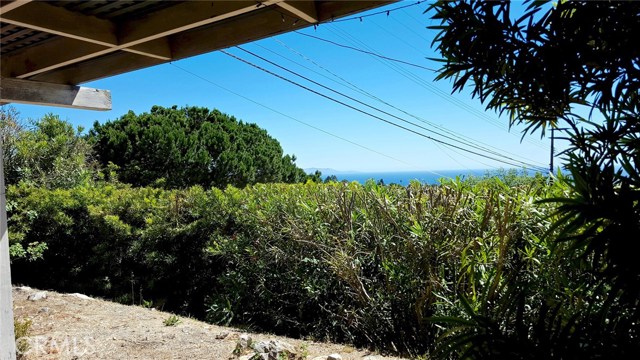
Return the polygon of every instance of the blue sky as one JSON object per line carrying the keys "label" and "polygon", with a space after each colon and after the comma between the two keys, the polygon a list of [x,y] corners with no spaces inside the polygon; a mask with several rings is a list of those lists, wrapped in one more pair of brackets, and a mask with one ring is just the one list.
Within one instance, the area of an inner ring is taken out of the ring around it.
{"label": "blue sky", "polygon": [[[297,155],[299,166],[359,171],[400,171],[505,168],[509,165],[460,151],[392,126],[308,92],[219,52],[215,52],[84,84],[86,86],[112,90],[113,110],[104,112],[21,105],[15,105],[23,118],[38,118],[47,113],[57,114],[74,124],[90,128],[95,121],[103,122],[116,119],[130,110],[139,113],[147,111],[154,105],[200,106],[218,109],[246,122],[256,123],[281,142],[285,153]],[[450,95],[451,84],[447,81],[434,82],[435,72],[420,68],[391,62],[291,32],[245,45],[246,49],[314,80],[395,115],[430,129],[422,120],[444,127],[453,138],[467,137],[510,157],[547,168],[549,160],[549,138],[540,139],[540,135],[529,136],[521,142],[520,127],[509,130],[507,120],[484,110],[482,105],[467,93]],[[423,3],[400,10],[355,20],[321,24],[316,28],[304,28],[301,32],[430,68],[436,68],[438,64],[426,58],[437,56],[430,45],[436,31],[425,29],[433,23],[428,14],[423,14],[428,5]],[[329,92],[272,66],[237,49],[231,47],[227,51],[325,93]],[[343,85],[343,79],[397,108],[391,108]],[[371,11],[389,10],[416,2],[401,2]],[[422,129],[405,125],[434,138],[440,138]],[[387,120],[400,123],[396,118],[376,113]],[[346,102],[361,108],[365,107],[343,98]],[[307,126],[291,118],[321,129],[325,132]],[[238,96],[220,88],[225,88],[243,96]]]}

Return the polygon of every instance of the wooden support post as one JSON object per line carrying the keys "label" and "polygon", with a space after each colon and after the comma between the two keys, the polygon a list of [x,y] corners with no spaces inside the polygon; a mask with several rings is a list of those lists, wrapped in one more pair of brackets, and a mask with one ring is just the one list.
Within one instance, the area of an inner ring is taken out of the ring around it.
{"label": "wooden support post", "polygon": [[12,296],[12,289],[10,269],[9,247],[6,206],[3,155],[2,144],[2,140],[0,137],[0,236],[1,234],[0,243],[0,360],[15,360],[16,356]]}

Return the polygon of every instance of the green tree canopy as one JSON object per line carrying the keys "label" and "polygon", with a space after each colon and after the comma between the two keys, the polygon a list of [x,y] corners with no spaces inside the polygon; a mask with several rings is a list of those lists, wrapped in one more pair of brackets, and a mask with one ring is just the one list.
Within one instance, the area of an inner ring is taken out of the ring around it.
{"label": "green tree canopy", "polygon": [[33,121],[28,125],[23,124],[14,108],[3,108],[0,112],[0,133],[2,137],[3,150],[5,165],[5,178],[8,185],[22,181],[49,188],[68,188],[84,184],[92,180],[96,173],[92,158],[92,150],[90,145],[82,135],[82,127],[75,128],[69,123],[52,114],[47,114],[41,119]]}
{"label": "green tree canopy", "polygon": [[279,142],[255,124],[245,123],[221,112],[200,107],[166,108],[155,105],[150,112],[139,114],[130,112],[116,120],[101,125],[96,123],[90,133],[99,160],[105,167],[111,162],[120,168],[118,174],[119,180],[137,186],[153,185],[177,188],[195,185],[223,187],[229,184],[240,187],[256,183],[281,182],[290,183],[304,181],[307,177],[303,170],[295,165],[295,156],[285,155]]}

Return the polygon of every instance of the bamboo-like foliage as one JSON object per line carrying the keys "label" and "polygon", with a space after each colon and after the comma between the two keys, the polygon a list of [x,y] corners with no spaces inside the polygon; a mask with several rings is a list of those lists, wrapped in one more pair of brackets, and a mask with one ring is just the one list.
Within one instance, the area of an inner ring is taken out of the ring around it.
{"label": "bamboo-like foliage", "polygon": [[78,291],[116,298],[125,303],[154,303],[218,323],[231,323],[285,334],[343,341],[399,353],[418,355],[431,351],[444,331],[436,320],[445,316],[462,315],[469,309],[481,313],[484,304],[504,301],[504,285],[512,280],[523,281],[543,274],[564,277],[550,271],[549,245],[537,236],[549,230],[551,207],[535,200],[563,193],[563,185],[547,184],[543,178],[506,177],[490,179],[453,180],[434,187],[412,182],[408,187],[350,183],[265,184],[243,188],[168,190],[107,185],[61,190],[42,190],[24,185],[9,188],[11,230],[18,235],[10,237],[25,245],[40,240],[48,246],[41,261],[14,260],[16,281],[63,290]]}
{"label": "bamboo-like foliage", "polygon": [[[523,136],[550,128],[564,132],[568,145],[563,154],[569,177],[557,179],[565,182],[571,191],[546,198],[544,204],[555,204],[554,222],[543,239],[556,241],[550,248],[554,256],[543,256],[545,266],[530,272],[520,256],[513,256],[504,266],[502,257],[487,280],[490,284],[478,304],[476,294],[459,294],[465,313],[456,317],[433,319],[449,324],[449,332],[442,338],[440,349],[442,355],[473,359],[527,358],[570,359],[637,357],[640,352],[640,266],[632,249],[640,229],[639,104],[638,47],[634,46],[639,27],[640,6],[634,1],[562,1],[551,4],[546,1],[525,1],[524,11],[515,10],[511,1],[438,1],[428,9],[439,24],[430,27],[438,31],[433,44],[440,54],[441,67],[437,79],[451,79],[454,92],[467,89],[489,109],[509,115],[509,123],[525,125]],[[507,264],[519,270],[505,280]],[[525,253],[534,248],[525,244]]]}

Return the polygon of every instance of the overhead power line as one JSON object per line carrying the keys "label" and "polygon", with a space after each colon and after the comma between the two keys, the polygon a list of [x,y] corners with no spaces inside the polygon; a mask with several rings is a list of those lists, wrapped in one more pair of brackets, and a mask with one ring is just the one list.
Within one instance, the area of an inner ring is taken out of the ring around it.
{"label": "overhead power line", "polygon": [[[437,72],[438,70],[406,61],[385,56],[372,51],[363,50],[356,47],[349,46],[308,34],[305,34],[298,31],[294,31],[295,33],[330,43],[337,46],[360,52],[389,61],[397,62],[431,71]],[[395,11],[400,10],[404,13],[409,15],[413,20],[419,23],[417,19],[404,10],[406,9],[427,2],[423,0],[411,4],[397,7],[392,9],[379,11],[374,13],[335,20],[331,19],[326,20],[314,25],[315,30],[319,24],[332,23],[336,23],[353,20],[360,20],[361,23],[364,18],[384,14],[388,16]],[[475,111],[475,116],[482,117],[488,122],[504,131],[501,123],[496,120],[489,117],[485,114],[480,112],[466,104],[454,99],[458,101],[458,106],[472,113]],[[427,87],[431,84],[419,84],[425,81],[411,73],[402,75],[424,87]],[[525,141],[536,147],[544,148],[542,145],[522,136],[519,140]],[[394,18],[394,20],[400,23],[403,27],[426,40],[427,39],[418,34],[403,23]],[[284,17],[291,17],[289,14],[278,11]],[[452,101],[450,95],[445,93],[448,98],[448,101]],[[432,91],[437,92],[443,90],[433,88]],[[509,132],[509,135],[518,136]],[[406,43],[403,39],[399,38],[402,41]],[[394,70],[400,72],[400,69]],[[297,21],[298,19],[293,17]]]}
{"label": "overhead power line", "polygon": [[[341,81],[341,83],[315,71],[268,48],[258,45],[261,48],[298,65],[333,82],[337,83],[363,95],[379,102],[421,122],[456,137],[456,141],[466,144],[475,143],[476,146],[487,151],[494,153],[497,151],[502,154],[509,154],[513,156],[519,157],[532,163],[536,163],[542,166],[542,163],[513,153],[482,142],[459,133],[450,130],[445,127],[432,122],[401,109],[359,87],[328,69],[296,50],[292,48],[280,40],[276,39],[275,41],[285,48],[333,76]],[[476,144],[481,144],[481,146]],[[490,147],[493,151],[489,149]]]}
{"label": "overhead power line", "polygon": [[[381,25],[375,20],[371,20],[371,23],[378,28],[389,35],[389,36],[393,37],[414,51],[422,56],[426,59],[430,56],[421,48],[419,48],[414,45],[409,43],[406,39],[391,31]],[[393,19],[401,24],[407,29],[415,34],[415,32],[399,21],[393,17],[389,18]],[[438,72],[435,69],[434,72]]]}
{"label": "overhead power line", "polygon": [[[394,157],[348,139],[332,133],[328,131],[305,122],[282,112],[259,102],[223,86],[182,67],[170,62],[171,65],[184,72],[191,75],[216,87],[241,98],[275,113],[301,124],[320,132],[371,152],[409,166],[415,166],[415,165]],[[433,172],[435,175],[447,177],[446,176]]]}
{"label": "overhead power line", "polygon": [[[431,71],[438,72],[438,70],[406,61],[393,58],[382,55],[373,51],[368,51],[351,46],[342,44],[315,36],[309,34],[305,34],[298,31],[294,31],[295,33],[329,43],[334,45],[363,53],[386,60],[400,63],[411,66],[420,68]],[[387,10],[384,10],[369,14],[336,20],[329,19],[313,26],[315,30],[319,24],[332,23],[336,23],[353,20],[359,20],[362,22],[363,18],[384,14],[388,16],[393,12],[400,9],[403,13],[408,14],[405,9],[427,2],[425,1],[418,1],[415,3],[402,6]],[[485,114],[456,99],[452,98],[450,94],[438,95],[444,97],[451,102],[458,101],[458,106],[481,118],[504,131],[501,123],[496,120],[489,117]],[[433,86],[434,85],[422,83],[424,80],[409,72],[403,69],[398,68],[395,71],[399,72],[404,71],[408,74],[401,74],[419,85],[425,87]],[[525,141],[536,147],[543,148],[542,145],[522,136],[519,140]],[[425,38],[418,34],[407,26],[394,18],[394,20],[398,22],[410,31],[426,40]],[[443,91],[434,87],[429,91],[438,92]],[[291,15],[280,12],[283,17]],[[413,20],[419,23],[417,19],[409,14]],[[518,136],[509,132],[509,135]],[[420,51],[413,47],[415,51]],[[399,38],[402,41],[406,43],[403,39]],[[375,24],[379,27],[381,25]]]}
{"label": "overhead power line", "polygon": [[[424,40],[425,42],[429,43],[433,42],[429,39],[428,39],[407,25],[402,21],[399,20],[395,17],[390,17],[390,19],[391,19],[412,33]],[[406,14],[408,14],[405,10],[401,11]]]}
{"label": "overhead power line", "polygon": [[391,13],[395,11],[419,5],[426,2],[426,0],[422,0],[414,3],[397,7],[392,9],[380,11],[360,16],[356,16],[335,20],[331,19],[324,22],[330,22],[335,23],[349,21],[357,20],[361,21],[365,18],[387,13],[387,17]]}
{"label": "overhead power line", "polygon": [[[452,137],[430,129],[390,113],[352,97],[348,95],[324,85],[298,73],[273,62],[242,47],[236,45],[236,48],[276,67],[312,83],[322,88],[332,92],[373,110],[374,110],[398,120],[439,136],[455,142],[461,142],[457,139]],[[480,151],[484,151],[507,160],[519,163],[526,166],[532,166],[532,164],[526,163],[497,152],[481,147],[471,143],[465,143],[465,145]]]}
{"label": "overhead power line", "polygon": [[[519,167],[523,165],[521,164],[513,163],[509,161],[503,160],[484,154],[455,145],[432,137],[402,125],[398,124],[366,111],[322,93],[271,71],[240,57],[230,53],[225,50],[221,50],[221,52],[228,56],[240,61],[255,68],[301,88],[336,103],[351,109],[388,124],[399,128],[422,137],[459,150],[502,163]],[[533,169],[544,169],[541,167],[534,166],[529,164],[529,167]]]}
{"label": "overhead power line", "polygon": [[[421,121],[427,123],[429,122],[406,112],[390,104],[370,93],[360,88],[354,84],[318,64],[311,59],[291,48],[286,44],[276,38],[275,40],[286,48],[297,54],[342,81],[342,82],[333,79],[325,75],[279,53],[261,45],[257,44],[256,45],[264,50],[293,63],[324,78],[337,84],[348,88],[352,90],[382,103]],[[434,143],[435,146],[446,156],[463,168],[470,170],[469,167],[461,163],[455,158],[451,156],[448,152],[443,149],[441,145]],[[464,154],[453,149],[448,149],[455,153],[470,160],[478,162],[484,165],[488,168],[498,168],[494,165],[490,165],[477,160],[475,160]],[[441,128],[444,132],[453,133],[446,128]],[[456,134],[457,136],[466,137],[461,134]],[[429,125],[439,128],[434,124]]]}
{"label": "overhead power line", "polygon": [[[388,106],[417,120],[434,127],[454,136],[484,145],[507,154],[518,156],[518,155],[502,149],[499,149],[475,139],[470,138],[462,134],[454,132],[444,127],[417,116],[397,107],[374,95],[347,80],[316,62],[312,59],[278,39],[274,40],[285,48],[333,76],[341,81],[338,81],[285,56],[259,44],[255,45],[281,58],[291,62],[328,80],[345,87]],[[473,159],[466,154],[454,149],[447,149],[450,151],[469,160],[477,162],[489,168],[498,168],[497,166],[488,164],[477,159]],[[434,143],[435,146],[446,156],[463,168],[470,170],[469,167],[461,163],[455,158],[445,151],[441,145]],[[533,160],[522,157],[521,158],[536,163],[543,164]]]}
{"label": "overhead power line", "polygon": [[396,59],[372,52],[354,47],[342,44],[329,40],[323,38],[308,34],[303,33],[298,31],[293,31],[296,33],[308,37],[316,39],[321,41],[326,42],[339,47],[345,48],[363,53],[381,58],[387,60],[396,62],[415,67],[420,68],[431,71],[436,72],[437,70],[402,60]]}
{"label": "overhead power line", "polygon": [[[395,64],[377,59],[379,61],[384,65],[392,69],[413,82],[456,106],[502,130],[505,130],[502,123],[464,102],[452,96],[448,93],[440,89],[434,85],[426,81],[422,78],[406,69]],[[346,37],[352,38],[352,42],[359,43],[364,47],[369,49],[369,52],[376,54],[377,53],[366,44],[340,29],[335,27],[334,31],[330,28],[327,29],[335,35],[349,41]],[[523,139],[532,145],[547,149],[540,144],[534,142],[527,138]],[[511,136],[519,137],[516,135],[507,131]],[[336,31],[340,32],[344,35],[339,35]]]}

